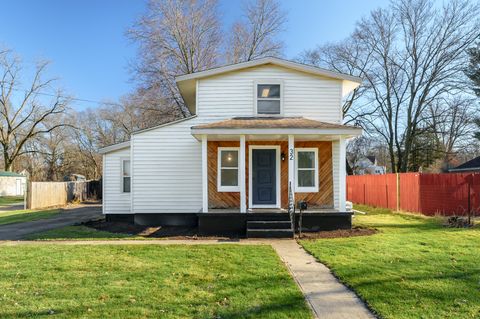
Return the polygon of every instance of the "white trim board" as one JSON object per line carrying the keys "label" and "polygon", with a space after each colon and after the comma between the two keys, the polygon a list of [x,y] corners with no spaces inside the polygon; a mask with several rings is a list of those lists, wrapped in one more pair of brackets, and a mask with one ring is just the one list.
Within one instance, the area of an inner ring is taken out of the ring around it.
{"label": "white trim board", "polygon": [[126,141],[126,142],[119,143],[107,146],[99,149],[98,152],[100,154],[104,154],[108,153],[122,149],[130,147],[131,142],[130,141]]}
{"label": "white trim board", "polygon": [[362,78],[317,67],[273,57],[267,57],[244,62],[227,65],[198,72],[178,76],[175,78],[176,82],[202,78],[247,68],[267,64],[272,64],[281,66],[299,71],[321,76],[342,80],[351,81],[359,84],[362,82]]}
{"label": "white trim board", "polygon": [[[249,179],[249,188],[248,209],[259,208],[281,208],[281,180],[280,182],[281,176],[281,158],[280,145],[249,145],[249,173],[248,171]],[[253,171],[252,160],[253,149],[276,149],[276,205],[253,205],[252,185],[252,173]]]}

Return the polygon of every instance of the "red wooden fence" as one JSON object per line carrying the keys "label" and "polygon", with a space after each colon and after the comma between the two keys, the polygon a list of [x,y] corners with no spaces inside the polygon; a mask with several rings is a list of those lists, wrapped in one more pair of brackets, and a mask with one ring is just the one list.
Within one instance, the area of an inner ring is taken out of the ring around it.
{"label": "red wooden fence", "polygon": [[480,215],[480,173],[423,174],[419,173],[401,173],[401,174],[367,175],[347,176],[347,200],[355,203],[400,210],[422,213],[426,215],[467,215],[469,210],[476,215]]}

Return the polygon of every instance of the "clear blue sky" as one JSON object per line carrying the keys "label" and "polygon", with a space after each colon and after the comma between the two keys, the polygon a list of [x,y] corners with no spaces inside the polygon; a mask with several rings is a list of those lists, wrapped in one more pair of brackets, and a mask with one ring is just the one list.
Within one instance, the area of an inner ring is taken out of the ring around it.
{"label": "clear blue sky", "polygon": [[[144,0],[79,0],[75,1],[55,0],[34,1],[30,0],[17,0],[2,2],[2,14],[0,20],[0,45],[15,50],[30,67],[37,59],[49,59],[52,63],[49,74],[60,78],[62,87],[77,98],[115,101],[121,96],[131,91],[133,87],[127,65],[135,56],[135,46],[126,39],[125,32],[144,11],[146,6]],[[281,0],[282,5],[288,14],[287,30],[282,37],[286,45],[286,58],[294,58],[305,49],[311,48],[323,43],[339,40],[345,37],[353,30],[355,22],[374,8],[388,5],[388,0],[347,0],[341,1],[319,0]],[[226,27],[240,16],[241,0],[220,0],[220,7]],[[75,108],[80,109],[89,106],[93,107],[97,105],[76,102]]]}

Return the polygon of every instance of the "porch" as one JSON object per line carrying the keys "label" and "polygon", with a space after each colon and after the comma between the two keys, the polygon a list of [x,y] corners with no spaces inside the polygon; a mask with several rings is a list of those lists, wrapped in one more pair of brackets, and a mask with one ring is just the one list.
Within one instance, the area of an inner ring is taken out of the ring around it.
{"label": "porch", "polygon": [[[199,234],[203,236],[220,235],[239,237],[255,238],[262,237],[293,238],[292,225],[289,214],[281,210],[261,211],[242,213],[228,209],[215,209],[208,213],[197,213]],[[350,229],[352,225],[352,212],[337,212],[329,210],[324,211],[306,212],[301,215],[298,211],[295,214],[295,231],[299,232],[300,219],[302,232],[327,231],[341,229]]]}
{"label": "porch", "polygon": [[202,213],[259,213],[258,209],[273,209],[277,212],[286,211],[289,206],[296,205],[301,201],[307,203],[307,213],[332,213],[345,212],[345,140],[361,133],[360,128],[322,122],[301,118],[271,117],[267,118],[239,118],[191,127],[192,135],[200,141],[202,146]]}

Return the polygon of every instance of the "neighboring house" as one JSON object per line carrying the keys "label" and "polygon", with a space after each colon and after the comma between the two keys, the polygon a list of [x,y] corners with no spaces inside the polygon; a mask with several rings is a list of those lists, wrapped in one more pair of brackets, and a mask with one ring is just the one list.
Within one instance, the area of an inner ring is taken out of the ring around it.
{"label": "neighboring house", "polygon": [[0,174],[0,196],[23,196],[24,194],[26,182],[26,176],[18,173],[2,171]]}
{"label": "neighboring house", "polygon": [[449,169],[449,172],[455,172],[459,173],[464,172],[468,173],[469,172],[479,172],[480,170],[480,156],[479,156],[458,166],[454,168]]}
{"label": "neighboring house", "polygon": [[[272,228],[267,219],[289,220],[287,214],[277,214],[289,208],[289,203],[307,202],[309,215],[304,217],[304,227],[311,229],[350,227],[351,213],[346,213],[345,166],[345,140],[362,134],[360,128],[342,125],[342,98],[360,84],[360,78],[276,58],[264,58],[176,77],[176,81],[181,95],[193,116],[133,133],[130,141],[103,148],[103,211],[108,220],[129,220],[139,224],[182,225],[198,225],[202,233],[235,232],[256,235],[254,228]],[[289,185],[292,185],[292,201],[289,201]]]}
{"label": "neighboring house", "polygon": [[379,166],[377,160],[375,156],[371,155],[372,156],[365,156],[365,157],[358,160],[355,164],[355,166],[354,171],[355,175],[373,175],[386,174],[386,167],[384,166]]}

